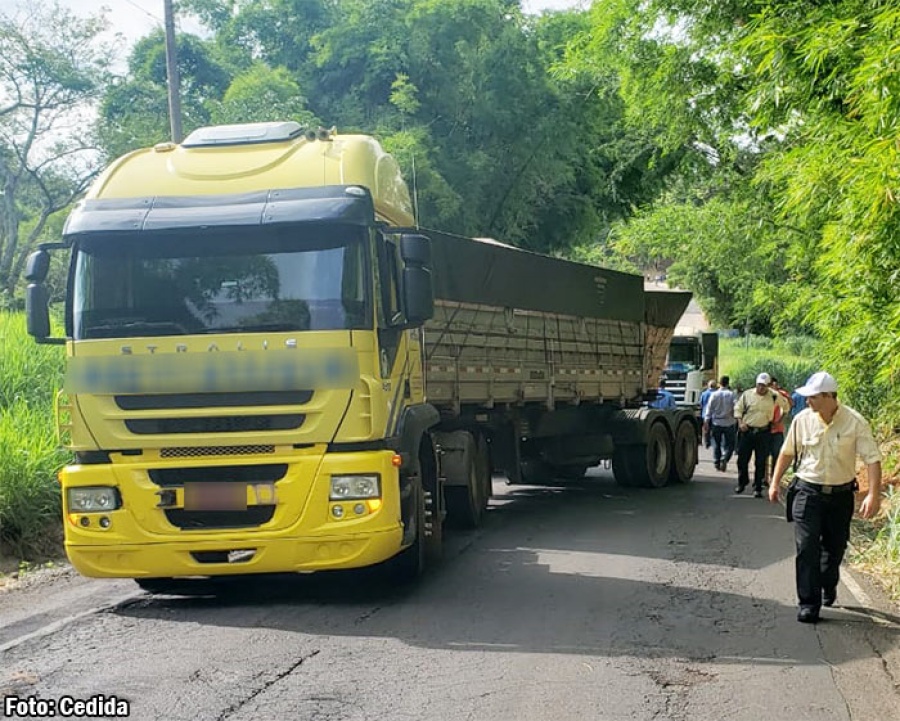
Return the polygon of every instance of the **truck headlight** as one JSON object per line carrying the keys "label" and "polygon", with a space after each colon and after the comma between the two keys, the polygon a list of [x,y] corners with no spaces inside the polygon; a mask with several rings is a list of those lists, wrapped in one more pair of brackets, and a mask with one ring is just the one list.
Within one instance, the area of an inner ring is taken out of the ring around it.
{"label": "truck headlight", "polygon": [[70,512],[104,512],[114,510],[121,506],[120,496],[117,489],[113,487],[76,487],[67,489],[67,505]]}
{"label": "truck headlight", "polygon": [[330,500],[334,501],[376,498],[380,498],[380,477],[376,474],[370,475],[335,475],[331,476]]}

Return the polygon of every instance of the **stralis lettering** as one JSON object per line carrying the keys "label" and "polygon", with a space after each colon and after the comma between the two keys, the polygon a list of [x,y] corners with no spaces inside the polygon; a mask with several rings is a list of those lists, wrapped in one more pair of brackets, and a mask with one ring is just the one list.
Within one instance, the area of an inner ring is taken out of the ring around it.
{"label": "stralis lettering", "polygon": [[118,697],[99,694],[86,699],[78,699],[71,696],[62,696],[56,699],[47,699],[34,696],[21,697],[17,696],[4,696],[3,708],[4,715],[9,718],[79,718],[83,719],[98,718],[125,718],[131,715],[130,701]]}
{"label": "stralis lettering", "polygon": [[[226,349],[221,347],[218,343],[213,342],[205,345],[198,345],[191,349],[187,344],[179,343],[175,345],[174,353],[201,352],[218,352]],[[295,349],[299,348],[297,340],[292,337],[283,341],[283,347],[287,349]],[[120,347],[120,354],[125,355],[135,355],[135,347],[131,345],[124,345]],[[253,347],[259,350],[269,350],[270,345],[268,340],[262,340],[258,345],[254,343]],[[142,347],[149,354],[154,355],[160,346],[156,344],[149,344]],[[252,349],[244,345],[244,341],[238,341],[234,346],[232,350],[239,351],[244,351]]]}

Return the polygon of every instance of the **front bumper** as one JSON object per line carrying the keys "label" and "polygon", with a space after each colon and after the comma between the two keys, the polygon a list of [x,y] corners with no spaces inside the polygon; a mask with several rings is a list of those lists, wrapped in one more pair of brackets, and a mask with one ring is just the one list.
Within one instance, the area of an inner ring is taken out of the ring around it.
{"label": "front bumper", "polygon": [[[324,447],[285,451],[264,456],[162,459],[150,451],[138,458],[114,455],[110,464],[68,466],[60,475],[64,499],[65,548],[70,561],[81,574],[92,577],[146,577],[209,576],[260,573],[302,572],[363,567],[383,562],[402,550],[403,525],[401,521],[398,472],[391,451],[370,451],[326,453]],[[172,512],[181,512],[186,493],[178,484],[181,472],[213,480],[235,473],[236,465],[249,467],[249,477],[274,464],[282,470],[280,479],[265,483],[241,482],[247,489],[248,513],[239,513],[236,523],[222,521],[210,513],[207,526],[197,523],[178,526]],[[330,501],[329,488],[331,474],[378,473],[381,479],[382,498],[370,503]],[[102,513],[85,513],[67,507],[66,489],[87,486],[110,486],[119,489],[122,507]],[[167,500],[174,508],[161,502],[161,491],[168,493]],[[344,513],[336,515],[333,506],[342,504]],[[168,474],[161,482],[159,472]]]}
{"label": "front bumper", "polygon": [[[394,556],[401,548],[402,528],[399,524],[392,530],[362,535],[332,536],[326,538],[293,538],[263,539],[248,537],[236,537],[212,541],[186,541],[137,545],[89,546],[66,543],[66,552],[73,566],[83,575],[91,577],[123,577],[127,578],[193,576],[216,576],[263,573],[304,572],[357,568],[377,564]],[[239,561],[202,561],[197,558],[214,558],[230,554]]]}

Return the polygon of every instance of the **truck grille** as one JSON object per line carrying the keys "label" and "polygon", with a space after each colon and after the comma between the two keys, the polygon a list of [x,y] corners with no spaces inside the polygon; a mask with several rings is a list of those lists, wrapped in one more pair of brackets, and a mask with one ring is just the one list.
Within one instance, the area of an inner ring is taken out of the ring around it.
{"label": "truck grille", "polygon": [[275,509],[275,505],[260,505],[250,507],[245,511],[189,511],[182,509],[167,509],[165,513],[167,520],[173,525],[183,530],[202,529],[218,529],[252,527],[261,525],[272,519]]}
{"label": "truck grille", "polygon": [[257,464],[253,465],[196,467],[163,469],[149,469],[148,474],[154,484],[166,488],[181,486],[186,482],[225,482],[258,483],[276,482],[284,477],[287,472],[287,464]]}
{"label": "truck grille", "polygon": [[188,458],[197,457],[270,454],[275,452],[275,445],[244,445],[238,446],[194,447],[185,447],[163,448],[160,452],[160,458]]}
{"label": "truck grille", "polygon": [[310,402],[313,395],[313,391],[273,391],[268,392],[203,393],[185,394],[123,395],[114,396],[118,407],[123,410],[157,410],[225,407],[292,406],[303,405]]}
{"label": "truck grille", "polygon": [[129,419],[125,420],[125,426],[130,432],[139,435],[220,433],[228,433],[290,430],[299,428],[305,420],[305,414],[287,414],[283,415],[237,416],[218,416],[194,418],[161,418]]}

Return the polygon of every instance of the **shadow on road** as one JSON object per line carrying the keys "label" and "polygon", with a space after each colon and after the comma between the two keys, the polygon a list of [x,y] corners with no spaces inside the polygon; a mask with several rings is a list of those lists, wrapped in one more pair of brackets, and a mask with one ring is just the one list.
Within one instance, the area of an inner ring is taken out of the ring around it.
{"label": "shadow on road", "polygon": [[[607,657],[686,658],[728,663],[790,665],[822,663],[822,650],[815,633],[843,633],[863,623],[874,627],[875,621],[852,608],[825,609],[826,621],[817,628],[795,623],[795,607],[766,598],[766,590],[757,587],[771,564],[782,564],[778,588],[792,585],[790,531],[777,508],[764,501],[734,497],[724,484],[709,479],[657,491],[618,488],[604,473],[564,486],[500,488],[482,530],[450,537],[446,560],[415,586],[392,587],[377,570],[296,576],[246,576],[199,589],[210,594],[198,597],[146,596],[113,612],[130,618],[227,627],[263,627],[305,636],[389,637],[422,648],[533,653],[565,653]],[[889,617],[877,628],[885,648],[897,646],[900,620]],[[836,645],[829,663],[848,661],[860,653],[858,644]]]}

